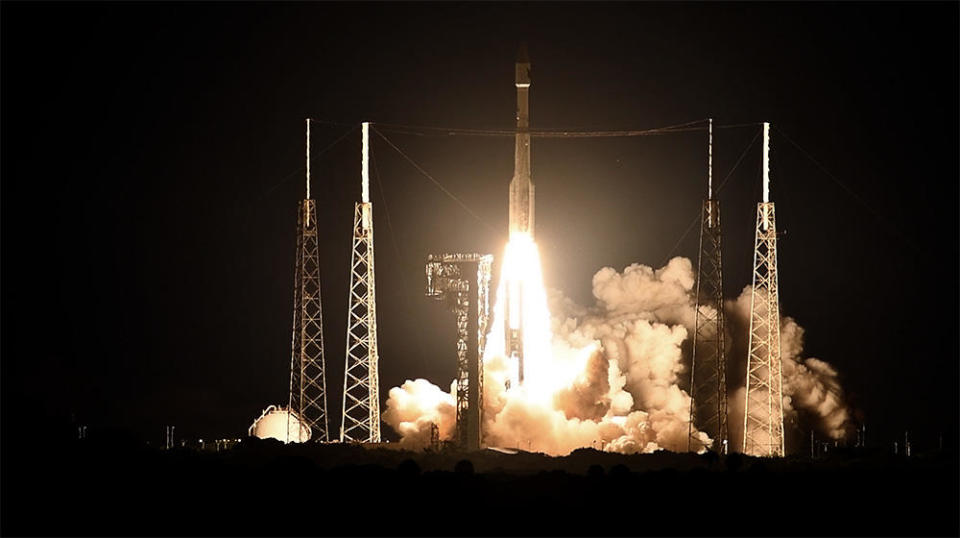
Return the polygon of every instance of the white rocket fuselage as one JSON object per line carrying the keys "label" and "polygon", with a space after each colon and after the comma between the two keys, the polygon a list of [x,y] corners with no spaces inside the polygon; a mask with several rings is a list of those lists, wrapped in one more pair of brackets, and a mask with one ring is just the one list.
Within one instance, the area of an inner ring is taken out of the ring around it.
{"label": "white rocket fuselage", "polygon": [[517,109],[516,113],[517,129],[515,148],[515,171],[509,187],[509,230],[511,238],[516,233],[528,233],[532,239],[534,232],[534,185],[531,179],[530,157],[529,104],[528,100],[530,83],[530,64],[525,52],[521,52],[516,64],[516,74],[515,83],[517,91]]}
{"label": "white rocket fuselage", "polygon": [[[516,63],[515,82],[517,93],[517,109],[516,113],[517,129],[515,148],[515,172],[509,186],[509,239],[512,241],[520,235],[527,235],[531,241],[534,235],[534,186],[531,178],[530,153],[529,112],[530,63],[526,53],[525,47],[521,47],[520,53]],[[506,354],[517,361],[517,374],[515,379],[518,384],[522,384],[524,380],[524,329],[523,325],[524,311],[523,299],[524,293],[522,281],[509,281],[507,285],[507,307],[505,313],[505,332]]]}

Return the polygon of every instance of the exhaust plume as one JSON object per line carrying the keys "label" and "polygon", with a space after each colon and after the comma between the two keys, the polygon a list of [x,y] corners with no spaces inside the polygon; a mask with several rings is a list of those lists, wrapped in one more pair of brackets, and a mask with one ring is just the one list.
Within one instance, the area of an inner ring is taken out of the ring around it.
{"label": "exhaust plume", "polygon": [[[581,306],[553,289],[547,294],[550,342],[529,359],[543,366],[535,383],[506,386],[516,367],[503,353],[503,339],[495,335],[502,309],[494,309],[493,329],[484,358],[483,444],[563,455],[583,446],[624,453],[649,453],[657,450],[686,451],[691,398],[685,387],[689,377],[690,345],[695,322],[694,269],[688,258],[675,257],[660,269],[634,263],[620,272],[605,266],[592,277],[593,306]],[[792,318],[784,317],[781,323],[784,407],[788,432],[798,419],[812,420],[820,431],[838,440],[846,434],[851,418],[835,368],[817,358],[802,358],[803,330]],[[452,439],[455,427],[455,383],[448,394],[422,378],[390,390],[384,420],[400,434],[404,445],[414,448],[427,446],[431,422],[438,423],[441,439]],[[749,285],[736,301],[728,301],[728,390],[731,448],[739,448],[742,435],[743,403],[749,297]],[[712,440],[694,428],[689,449],[703,452]],[[535,252],[527,258],[539,260]]]}
{"label": "exhaust plume", "polygon": [[386,409],[382,416],[385,423],[391,426],[401,437],[401,446],[413,450],[420,450],[428,447],[431,439],[431,424],[437,424],[441,440],[449,440],[453,438],[456,424],[456,380],[451,383],[450,392],[446,393],[425,379],[408,380],[400,387],[390,388]]}

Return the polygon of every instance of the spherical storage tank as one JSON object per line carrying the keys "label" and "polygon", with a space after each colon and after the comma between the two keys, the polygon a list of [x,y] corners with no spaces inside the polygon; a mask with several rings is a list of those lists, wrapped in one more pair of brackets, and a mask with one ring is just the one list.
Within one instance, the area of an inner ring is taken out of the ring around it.
{"label": "spherical storage tank", "polygon": [[255,420],[248,430],[249,435],[262,439],[273,438],[283,442],[307,442],[311,436],[311,431],[308,425],[304,423],[296,412],[280,406],[270,405],[263,412],[260,417]]}

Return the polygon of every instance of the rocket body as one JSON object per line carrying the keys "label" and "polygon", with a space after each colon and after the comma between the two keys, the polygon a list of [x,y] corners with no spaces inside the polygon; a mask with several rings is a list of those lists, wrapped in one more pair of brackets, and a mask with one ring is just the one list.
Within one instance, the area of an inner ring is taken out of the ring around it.
{"label": "rocket body", "polygon": [[515,85],[517,92],[517,109],[516,113],[517,129],[515,148],[515,171],[509,187],[509,231],[511,236],[517,233],[528,233],[532,239],[534,232],[534,185],[531,178],[530,159],[529,110],[530,64],[525,48],[521,48],[516,65]]}
{"label": "rocket body", "polygon": [[[509,186],[509,239],[512,241],[522,235],[527,235],[531,241],[534,235],[534,186],[531,178],[530,155],[529,111],[530,64],[525,46],[521,46],[515,68],[515,83],[517,94],[517,107],[516,111],[517,131],[515,145],[515,171]],[[505,325],[505,342],[507,355],[517,361],[517,372],[514,378],[519,385],[524,383],[524,308],[523,301],[524,293],[522,280],[507,282],[507,303]]]}

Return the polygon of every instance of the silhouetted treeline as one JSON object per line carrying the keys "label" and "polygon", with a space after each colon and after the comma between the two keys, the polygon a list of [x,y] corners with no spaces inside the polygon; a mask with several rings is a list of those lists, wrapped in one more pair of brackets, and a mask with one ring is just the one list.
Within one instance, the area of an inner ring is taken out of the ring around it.
{"label": "silhouetted treeline", "polygon": [[582,449],[562,459],[526,453],[417,453],[343,445],[285,445],[248,438],[232,449],[220,452],[148,447],[120,432],[100,431],[84,440],[44,443],[5,438],[1,530],[4,535],[479,535],[897,535],[958,535],[958,479],[956,454],[924,453],[908,459],[884,453],[839,449],[820,461],[796,458],[765,460],[744,457],[663,453],[627,456]]}

